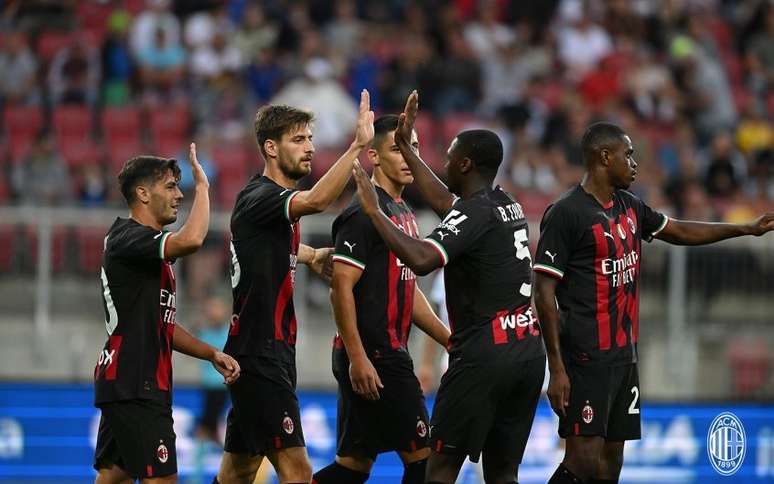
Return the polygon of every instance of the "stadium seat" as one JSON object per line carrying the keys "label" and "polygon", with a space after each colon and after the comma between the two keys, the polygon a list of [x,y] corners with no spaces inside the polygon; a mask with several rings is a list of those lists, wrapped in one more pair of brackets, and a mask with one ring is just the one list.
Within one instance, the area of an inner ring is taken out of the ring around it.
{"label": "stadium seat", "polygon": [[109,176],[113,177],[117,175],[127,160],[133,157],[147,152],[139,142],[125,141],[127,142],[115,143],[108,147]]}
{"label": "stadium seat", "polygon": [[26,153],[29,149],[43,126],[43,115],[38,107],[9,106],[5,110],[3,116],[3,124],[5,132],[5,143],[8,149],[8,153],[12,160],[16,161]]}
{"label": "stadium seat", "polygon": [[454,137],[463,130],[469,129],[473,126],[480,126],[480,122],[473,115],[469,114],[454,113],[446,116],[441,120],[440,129],[440,137],[439,142],[443,145],[447,146]]}
{"label": "stadium seat", "polygon": [[106,142],[111,146],[118,144],[140,144],[142,125],[140,109],[132,107],[126,107],[124,108],[107,108],[103,111],[102,118],[102,133]]}
{"label": "stadium seat", "polygon": [[[52,231],[51,258],[51,263],[52,271],[56,273],[61,272],[64,267],[65,259],[67,232],[65,226],[53,226]],[[28,264],[34,271],[37,266],[38,242],[38,230],[36,226],[31,225],[26,227],[25,233],[26,237],[27,251],[29,258]]]}
{"label": "stadium seat", "polygon": [[79,144],[89,140],[92,128],[93,114],[88,108],[81,106],[59,106],[53,110],[53,121],[54,131],[57,142],[60,146],[71,143]]}
{"label": "stadium seat", "polygon": [[184,106],[162,106],[151,110],[149,114],[149,121],[152,137],[157,147],[168,146],[175,143],[183,147],[189,136],[190,120],[190,111]]}
{"label": "stadium seat", "polygon": [[59,150],[61,154],[70,168],[80,167],[88,165],[94,165],[99,164],[102,160],[103,151],[101,146],[90,140],[87,140],[80,143],[68,143],[59,145]]}
{"label": "stadium seat", "polygon": [[42,33],[38,39],[36,50],[40,60],[44,63],[48,63],[60,49],[64,48],[70,45],[74,38],[74,33],[70,32],[52,31],[47,31]]}
{"label": "stadium seat", "polygon": [[216,199],[217,204],[224,210],[230,210],[233,208],[237,195],[245,185],[247,181],[247,177],[244,172],[240,175],[235,172],[227,172],[218,176],[217,182]]}
{"label": "stadium seat", "polygon": [[0,225],[0,272],[7,273],[13,268],[13,263],[15,258],[16,238],[16,229],[14,226],[4,225]]}
{"label": "stadium seat", "polygon": [[78,271],[86,275],[94,275],[98,274],[102,263],[102,259],[106,229],[103,227],[77,227],[75,230],[75,237],[77,245],[77,249]]}
{"label": "stadium seat", "polygon": [[239,144],[231,146],[223,146],[214,149],[212,156],[212,162],[217,166],[219,174],[228,171],[234,170],[244,174],[248,166],[250,157],[250,153],[244,145]]}

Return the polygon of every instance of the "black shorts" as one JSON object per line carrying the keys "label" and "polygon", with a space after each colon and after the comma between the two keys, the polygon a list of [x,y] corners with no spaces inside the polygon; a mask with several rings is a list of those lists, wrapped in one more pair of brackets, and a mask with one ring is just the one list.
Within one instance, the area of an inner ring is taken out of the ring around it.
{"label": "black shorts", "polygon": [[367,457],[375,461],[377,454],[389,451],[404,451],[411,452],[428,446],[428,424],[429,420],[424,398],[419,382],[414,373],[413,364],[409,356],[372,361],[384,387],[379,390],[380,399],[375,401],[367,400],[354,392],[349,376],[349,361],[345,351],[333,349],[333,372],[338,384],[337,419],[337,456]]}
{"label": "black shorts", "polygon": [[446,454],[468,455],[471,461],[477,462],[481,453],[501,457],[510,462],[521,463],[534,418],[545,373],[545,356],[525,361],[515,362],[505,360],[487,365],[464,363],[459,359],[451,360],[448,371],[443,375],[436,399],[431,421],[430,446],[436,452]]}
{"label": "black shorts", "polygon": [[101,415],[96,446],[94,468],[98,470],[113,464],[124,470],[129,476],[135,479],[169,476],[177,473],[175,440],[176,436],[173,430],[172,410],[170,404],[149,400],[127,400],[100,404]]}
{"label": "black shorts", "polygon": [[232,407],[228,414],[225,441],[225,451],[236,454],[265,455],[268,450],[305,446],[301,425],[299,401],[295,393],[296,381],[296,365],[265,358],[246,357],[238,359],[242,371],[239,379],[229,387],[232,403]]}
{"label": "black shorts", "polygon": [[637,440],[641,437],[640,420],[640,402],[638,370],[636,363],[622,366],[580,366],[566,363],[566,369],[570,382],[570,403],[566,411],[566,417],[560,417],[559,434],[562,438],[575,435],[586,436],[600,436],[609,441]]}

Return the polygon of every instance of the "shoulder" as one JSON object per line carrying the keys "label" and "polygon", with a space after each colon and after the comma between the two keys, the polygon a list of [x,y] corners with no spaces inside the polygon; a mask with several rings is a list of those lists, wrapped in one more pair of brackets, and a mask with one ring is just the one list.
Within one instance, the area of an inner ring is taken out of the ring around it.
{"label": "shoulder", "polygon": [[639,204],[643,203],[640,197],[629,191],[622,189],[618,189],[617,193],[623,200],[633,202]]}
{"label": "shoulder", "polygon": [[355,194],[349,204],[335,219],[332,227],[334,235],[344,225],[352,223],[366,223],[370,224],[370,218],[363,212],[357,196]]}

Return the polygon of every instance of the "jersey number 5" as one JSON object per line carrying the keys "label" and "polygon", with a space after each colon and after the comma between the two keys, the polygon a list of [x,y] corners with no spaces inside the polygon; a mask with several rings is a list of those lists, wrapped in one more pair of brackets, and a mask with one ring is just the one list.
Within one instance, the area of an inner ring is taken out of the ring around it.
{"label": "jersey number 5", "polygon": [[[516,249],[516,256],[518,260],[522,261],[527,258],[530,267],[531,269],[532,263],[528,245],[528,237],[526,229],[521,229],[514,231],[514,245]],[[526,283],[522,283],[519,292],[522,296],[531,297],[531,284]]]}

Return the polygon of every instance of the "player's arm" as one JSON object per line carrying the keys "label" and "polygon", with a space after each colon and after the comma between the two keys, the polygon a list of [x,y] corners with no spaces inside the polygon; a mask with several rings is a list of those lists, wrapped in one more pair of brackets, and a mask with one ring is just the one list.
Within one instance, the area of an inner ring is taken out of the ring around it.
{"label": "player's arm", "polygon": [[421,387],[424,394],[429,394],[435,387],[436,372],[437,342],[430,337],[424,334],[422,342],[422,355],[418,366],[416,372]]}
{"label": "player's arm", "polygon": [[370,100],[368,91],[364,89],[361,93],[359,112],[355,134],[355,139],[347,150],[315,184],[310,190],[302,191],[294,195],[290,203],[289,212],[291,220],[296,220],[303,216],[321,212],[327,209],[330,204],[339,197],[349,180],[353,163],[365,147],[372,141],[374,134],[374,113],[370,109]]}
{"label": "player's arm", "polygon": [[570,383],[561,357],[559,333],[560,317],[556,301],[556,287],[559,281],[557,277],[536,271],[534,300],[542,330],[542,335],[546,348],[550,377],[547,393],[552,408],[559,415],[565,415],[565,407],[569,406]]}
{"label": "player's arm", "polygon": [[363,346],[357,327],[357,316],[353,288],[362,275],[362,270],[347,263],[336,261],[334,265],[331,289],[331,300],[334,312],[334,317],[339,334],[343,342],[350,361],[350,378],[354,392],[365,398],[372,400],[380,399],[378,389],[383,387],[377,372],[368,358]]}
{"label": "player's arm", "polygon": [[750,223],[742,224],[702,222],[668,219],[662,230],[657,233],[654,237],[669,243],[679,245],[697,245],[708,244],[731,238],[749,235],[760,236],[774,229],[774,213],[766,213]]}
{"label": "player's arm", "polygon": [[209,183],[207,177],[197,159],[195,143],[191,143],[189,149],[189,160],[191,165],[194,182],[194,198],[189,216],[181,228],[165,237],[162,250],[164,259],[175,259],[193,253],[201,247],[207,234],[209,223]]}
{"label": "player's arm", "polygon": [[210,361],[215,369],[224,376],[224,380],[226,384],[232,384],[240,376],[240,368],[238,363],[230,356],[218,350],[212,346],[200,340],[189,333],[180,324],[175,324],[172,345],[173,349],[189,356],[204,360]]}
{"label": "player's arm", "polygon": [[354,176],[357,186],[357,190],[363,212],[369,217],[380,236],[392,252],[406,265],[419,275],[425,275],[444,265],[442,258],[434,247],[429,243],[414,238],[401,231],[380,209],[376,193],[372,183],[362,168],[360,164],[356,162],[353,171]]}
{"label": "player's arm", "polygon": [[315,273],[327,281],[331,280],[333,268],[332,257],[334,249],[330,247],[320,248],[314,248],[304,244],[300,244],[298,252],[298,262],[306,265]]}
{"label": "player's arm", "polygon": [[403,113],[399,117],[397,129],[395,133],[395,142],[412,173],[414,177],[414,181],[424,198],[436,214],[442,217],[449,211],[456,197],[449,191],[447,186],[442,182],[420,157],[417,149],[411,142],[412,134],[418,109],[418,94],[415,89],[409,96]]}
{"label": "player's arm", "polygon": [[423,292],[417,287],[415,287],[414,301],[412,313],[412,319],[415,325],[439,344],[445,348],[447,347],[450,335],[450,331],[437,316],[430,305]]}

